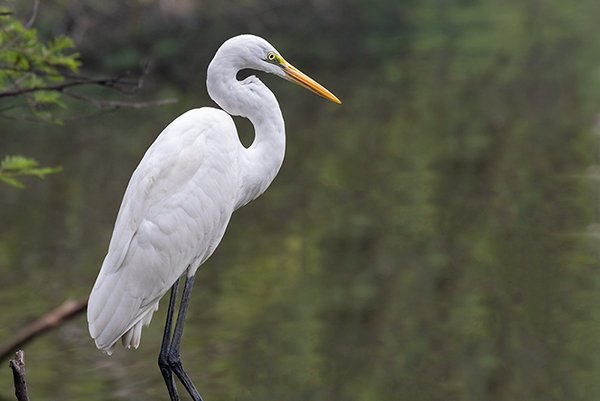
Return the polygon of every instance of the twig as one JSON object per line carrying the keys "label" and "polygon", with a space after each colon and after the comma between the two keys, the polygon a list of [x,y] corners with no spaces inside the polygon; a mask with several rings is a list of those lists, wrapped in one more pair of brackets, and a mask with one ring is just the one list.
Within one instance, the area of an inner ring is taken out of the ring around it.
{"label": "twig", "polygon": [[139,102],[110,101],[100,101],[100,105],[105,105],[111,108],[117,109],[122,108],[142,109],[151,107],[168,105],[169,104],[173,104],[178,102],[178,98],[169,98],[165,99],[161,99],[153,101]]}
{"label": "twig", "polygon": [[13,339],[0,348],[0,360],[7,358],[13,352],[36,337],[49,330],[58,326],[67,320],[77,315],[85,310],[87,306],[87,300],[71,300],[66,301],[61,305],[50,312],[24,327],[17,333]]}
{"label": "twig", "polygon": [[149,74],[151,69],[152,69],[153,63],[150,61],[146,61],[143,66],[142,71],[142,73],[138,79],[137,85],[137,89],[139,90],[143,88],[145,79]]}
{"label": "twig", "polygon": [[18,401],[29,401],[26,382],[25,377],[25,371],[24,352],[20,350],[16,352],[14,359],[10,360],[9,364],[13,372],[14,385],[15,389],[15,394]]}
{"label": "twig", "polygon": [[132,85],[138,85],[137,81],[134,83],[123,80],[119,78],[104,78],[100,79],[84,79],[66,82],[54,85],[42,86],[37,86],[26,88],[22,88],[1,92],[0,93],[0,98],[5,97],[17,96],[29,93],[41,91],[56,91],[61,92],[68,88],[84,85],[99,85],[117,89],[119,84]]}
{"label": "twig", "polygon": [[141,109],[146,108],[171,104],[178,102],[178,98],[173,98],[161,99],[153,101],[138,102],[134,101],[103,100],[86,96],[68,91],[64,90],[64,94],[74,99],[84,101],[92,104],[99,109],[109,109],[111,110],[123,108]]}
{"label": "twig", "polygon": [[36,19],[38,14],[39,4],[39,0],[35,0],[34,3],[31,17],[30,18],[25,25],[26,28],[31,28],[33,25]]}

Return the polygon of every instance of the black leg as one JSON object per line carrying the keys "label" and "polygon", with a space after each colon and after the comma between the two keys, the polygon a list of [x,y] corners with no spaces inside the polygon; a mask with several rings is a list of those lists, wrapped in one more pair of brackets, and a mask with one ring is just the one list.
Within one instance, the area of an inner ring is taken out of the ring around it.
{"label": "black leg", "polygon": [[158,361],[159,366],[167,387],[171,401],[179,401],[179,397],[177,391],[174,380],[173,373],[169,364],[168,357],[170,346],[171,329],[177,295],[178,286],[180,279],[178,279],[171,288],[171,291],[164,332],[160,351]]}
{"label": "black leg", "polygon": [[183,368],[179,352],[185,318],[189,304],[190,298],[195,276],[191,276],[186,279],[185,285],[174,331],[171,341],[168,353],[168,363],[173,373],[175,373],[194,401],[202,401],[202,397]]}

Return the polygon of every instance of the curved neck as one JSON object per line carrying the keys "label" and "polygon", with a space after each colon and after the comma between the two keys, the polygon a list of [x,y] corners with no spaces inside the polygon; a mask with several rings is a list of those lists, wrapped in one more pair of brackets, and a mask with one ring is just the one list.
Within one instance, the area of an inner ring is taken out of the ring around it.
{"label": "curved neck", "polygon": [[255,131],[254,141],[250,147],[246,148],[240,143],[239,161],[240,171],[240,185],[236,202],[236,209],[255,199],[264,192],[275,177],[282,164],[285,151],[285,132],[284,121],[277,100],[273,94],[258,78],[251,76],[242,81],[238,81],[236,77],[239,68],[225,66],[222,60],[217,55],[208,67],[207,82],[208,95],[225,111],[231,115],[247,118],[251,121]]}

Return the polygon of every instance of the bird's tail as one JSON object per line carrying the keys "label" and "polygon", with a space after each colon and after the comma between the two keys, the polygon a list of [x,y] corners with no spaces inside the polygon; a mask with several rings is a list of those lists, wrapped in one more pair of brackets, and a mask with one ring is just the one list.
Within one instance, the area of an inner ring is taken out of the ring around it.
{"label": "bird's tail", "polygon": [[89,298],[87,314],[89,331],[98,348],[110,355],[116,343],[120,338],[127,348],[137,348],[140,342],[142,328],[150,323],[153,314],[158,308],[158,301],[143,306],[141,299],[132,295],[125,287],[125,280],[117,273],[105,275],[100,274]]}

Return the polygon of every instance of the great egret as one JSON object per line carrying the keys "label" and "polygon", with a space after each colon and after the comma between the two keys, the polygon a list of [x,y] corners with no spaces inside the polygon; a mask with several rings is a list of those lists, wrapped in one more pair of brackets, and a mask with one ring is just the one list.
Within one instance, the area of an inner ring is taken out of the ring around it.
{"label": "great egret", "polygon": [[[171,289],[164,334],[158,361],[172,401],[179,400],[173,375],[177,376],[194,400],[203,399],[182,367],[179,349],[196,270],[218,247],[233,212],[262,194],[274,179],[284,159],[285,143],[284,121],[276,97],[256,76],[250,76],[240,81],[235,76],[241,69],[252,69],[271,73],[298,84],[335,103],[342,103],[332,93],[288,63],[272,45],[262,38],[251,35],[240,35],[224,42],[208,66],[207,87],[209,95],[223,110],[206,107],[188,111],[169,124],[149,148],[131,177],[119,211],[107,253],[89,299],[87,315],[90,333],[98,348],[110,354],[119,338],[127,348],[137,348],[140,342],[142,327],[149,324],[161,298]],[[231,115],[248,118],[255,127],[255,140],[247,149],[240,142]],[[175,325],[172,331],[178,285],[185,274],[186,278]]]}

